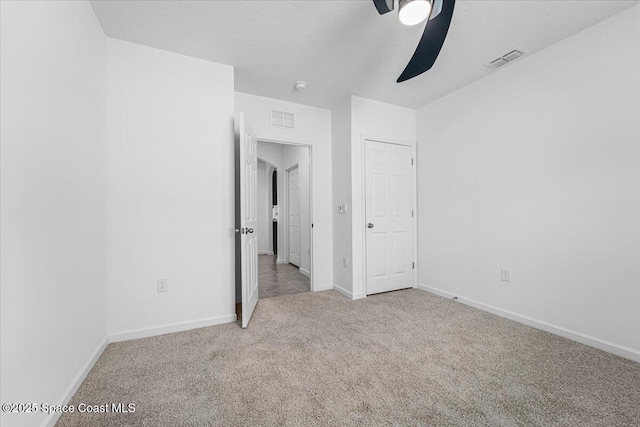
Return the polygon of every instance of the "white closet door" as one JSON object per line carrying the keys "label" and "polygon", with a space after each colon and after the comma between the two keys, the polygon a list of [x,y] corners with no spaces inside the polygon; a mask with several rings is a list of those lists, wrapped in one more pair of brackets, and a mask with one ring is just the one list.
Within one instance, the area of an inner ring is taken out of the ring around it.
{"label": "white closet door", "polygon": [[371,141],[365,141],[366,191],[365,197],[366,229],[366,260],[367,294],[372,294],[405,288],[413,287],[413,243],[414,235],[412,215],[413,203],[413,186],[412,153],[411,147]]}

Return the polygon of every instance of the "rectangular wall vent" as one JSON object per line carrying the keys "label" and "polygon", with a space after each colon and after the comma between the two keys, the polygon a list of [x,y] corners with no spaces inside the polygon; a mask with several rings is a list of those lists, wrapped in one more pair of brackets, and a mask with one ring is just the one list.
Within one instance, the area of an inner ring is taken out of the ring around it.
{"label": "rectangular wall vent", "polygon": [[271,110],[271,126],[276,127],[291,129],[293,129],[295,125],[294,117],[293,113],[276,110]]}
{"label": "rectangular wall vent", "polygon": [[496,68],[496,69],[515,61],[524,56],[529,52],[519,48],[515,48],[501,56],[497,58],[490,61],[485,65],[490,68]]}
{"label": "rectangular wall vent", "polygon": [[283,112],[283,127],[293,129],[294,127],[294,117],[293,113],[285,112]]}

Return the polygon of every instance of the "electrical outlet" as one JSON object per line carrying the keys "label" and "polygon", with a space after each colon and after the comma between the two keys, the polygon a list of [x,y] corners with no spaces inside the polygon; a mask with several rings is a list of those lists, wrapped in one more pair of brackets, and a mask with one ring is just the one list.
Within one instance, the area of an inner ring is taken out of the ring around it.
{"label": "electrical outlet", "polygon": [[501,269],[501,281],[508,282],[510,282],[510,274],[509,270],[505,269]]}
{"label": "electrical outlet", "polygon": [[348,268],[348,261],[347,257],[343,257],[342,260],[343,267]]}
{"label": "electrical outlet", "polygon": [[168,292],[168,279],[157,279],[157,292],[160,293],[164,292]]}

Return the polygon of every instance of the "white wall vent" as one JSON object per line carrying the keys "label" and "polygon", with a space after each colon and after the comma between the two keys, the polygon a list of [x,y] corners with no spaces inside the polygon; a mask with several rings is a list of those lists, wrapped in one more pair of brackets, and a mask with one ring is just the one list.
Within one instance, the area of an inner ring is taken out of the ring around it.
{"label": "white wall vent", "polygon": [[514,48],[508,52],[503,55],[488,62],[485,66],[496,69],[515,61],[529,53],[523,49],[518,48]]}
{"label": "white wall vent", "polygon": [[293,113],[276,110],[271,109],[271,114],[271,121],[270,119],[271,126],[276,127],[291,129],[293,129],[295,125],[294,117]]}

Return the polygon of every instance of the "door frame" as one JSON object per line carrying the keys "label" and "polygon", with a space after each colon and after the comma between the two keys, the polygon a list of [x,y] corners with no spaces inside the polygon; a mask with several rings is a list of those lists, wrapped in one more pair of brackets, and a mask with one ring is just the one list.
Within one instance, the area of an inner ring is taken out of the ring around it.
{"label": "door frame", "polygon": [[[298,173],[300,169],[298,161],[289,166],[285,165],[284,182],[286,197],[284,199],[285,201],[284,206],[285,210],[284,221],[285,247],[286,253],[285,257],[286,263],[290,264],[290,237],[289,222],[290,214],[290,201],[289,174],[293,169],[298,168]],[[302,257],[302,248],[300,247],[301,252],[300,257]],[[301,266],[297,268],[301,270]]]}
{"label": "door frame", "polygon": [[362,213],[359,226],[363,232],[361,241],[362,259],[362,281],[364,294],[361,298],[367,297],[367,250],[366,246],[367,238],[367,234],[365,230],[366,225],[366,141],[369,141],[394,145],[406,146],[411,148],[412,155],[413,203],[412,231],[413,243],[412,241],[413,252],[412,256],[414,265],[413,274],[413,288],[417,288],[418,269],[417,244],[417,219],[418,215],[417,206],[417,173],[416,150],[416,144],[412,144],[411,142],[395,140],[391,138],[371,136],[362,134],[360,139],[361,149],[361,201]]}
{"label": "door frame", "polygon": [[[310,290],[313,292],[324,290],[320,289],[315,279],[314,268],[314,206],[313,202],[314,198],[313,173],[314,164],[313,159],[313,146],[310,142],[288,139],[278,139],[266,138],[257,133],[256,141],[284,145],[289,145],[308,148],[309,152],[309,212],[311,229],[310,230],[310,275]],[[289,262],[288,213],[288,178],[288,171],[295,165],[283,165],[282,172],[282,177],[278,178],[284,180],[284,186],[285,190],[283,195],[278,197],[282,202],[283,208],[280,212],[281,217],[285,217],[283,221],[278,224],[284,226],[284,233],[285,237],[282,245],[285,252],[285,262]],[[281,246],[279,242],[278,246]]]}

